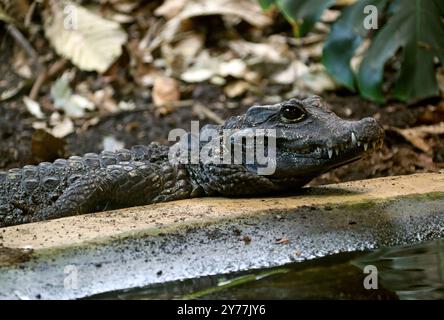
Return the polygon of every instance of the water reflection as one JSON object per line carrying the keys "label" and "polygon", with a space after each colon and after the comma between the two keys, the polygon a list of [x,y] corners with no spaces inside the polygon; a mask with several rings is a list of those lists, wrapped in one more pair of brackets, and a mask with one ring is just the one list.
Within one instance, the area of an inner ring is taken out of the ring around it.
{"label": "water reflection", "polygon": [[[107,299],[399,299],[444,299],[444,240],[436,240],[429,242],[406,247],[385,248],[365,253],[347,253],[300,263],[295,263],[279,268],[266,269],[220,276],[214,276],[175,282],[124,291],[109,293],[93,297]],[[378,271],[379,287],[375,290],[364,289],[364,279],[367,275],[362,272],[366,265],[375,265]]]}
{"label": "water reflection", "polygon": [[440,239],[433,241],[413,246],[393,248],[384,248],[368,254],[352,261],[353,264],[362,268],[366,265],[375,265],[378,269],[380,282],[387,288],[395,292],[402,299],[444,299],[444,240]]}

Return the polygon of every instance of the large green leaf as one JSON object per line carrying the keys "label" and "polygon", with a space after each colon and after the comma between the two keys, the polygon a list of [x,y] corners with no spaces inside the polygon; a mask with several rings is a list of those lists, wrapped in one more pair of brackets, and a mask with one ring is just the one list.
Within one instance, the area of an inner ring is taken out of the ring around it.
{"label": "large green leaf", "polygon": [[323,11],[330,6],[335,3],[335,0],[275,0],[276,4],[288,19],[298,24],[299,26],[299,33],[302,35],[306,34],[319,19]]}
{"label": "large green leaf", "polygon": [[400,49],[402,49],[402,63],[400,73],[395,85],[394,96],[402,101],[411,101],[415,99],[424,98],[437,95],[439,91],[436,81],[433,58],[438,57],[443,64],[444,60],[444,23],[442,19],[444,13],[442,0],[405,0],[398,2],[393,15],[387,22],[374,39],[361,64],[357,80],[360,91],[363,96],[376,101],[383,101],[382,83],[385,63]]}
{"label": "large green leaf", "polygon": [[327,70],[339,84],[343,85],[354,92],[355,88],[354,74],[350,66],[350,62],[356,50],[362,42],[369,31],[364,26],[363,22],[365,18],[364,9],[367,5],[374,5],[380,13],[386,5],[388,0],[361,0],[355,4],[344,9],[339,19],[334,24],[324,46],[323,55],[323,62]]}
{"label": "large green leaf", "polygon": [[[384,95],[382,87],[384,68],[388,60],[400,52],[401,62],[393,92],[395,98],[405,101],[411,101],[437,95],[439,91],[435,75],[435,57],[444,65],[444,0],[361,0],[349,7],[345,8],[340,18],[333,24],[331,32],[324,46],[323,62],[329,72],[337,82],[352,90],[358,87],[361,95],[372,100],[380,102],[384,101]],[[258,0],[264,8],[274,3],[283,13],[298,29],[300,35],[306,33],[320,17],[323,11],[334,3],[334,0]],[[363,9],[368,5],[373,5],[377,7],[379,15],[384,14],[385,24],[381,29],[374,30],[376,35],[372,40],[371,44],[362,61],[357,76],[351,68],[350,62],[356,50],[370,31],[365,29],[363,23],[366,16]]]}

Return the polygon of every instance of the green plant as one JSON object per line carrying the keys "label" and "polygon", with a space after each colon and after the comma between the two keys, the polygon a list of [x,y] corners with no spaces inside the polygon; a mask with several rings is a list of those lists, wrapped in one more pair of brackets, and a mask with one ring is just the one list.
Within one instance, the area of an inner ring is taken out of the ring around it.
{"label": "green plant", "polygon": [[[435,70],[439,60],[444,65],[444,2],[440,0],[361,0],[345,8],[337,21],[333,24],[332,29],[325,43],[323,53],[323,62],[327,70],[337,82],[354,91],[358,89],[362,96],[374,101],[384,102],[384,94],[382,88],[385,67],[388,60],[394,56],[400,56],[400,63],[392,90],[392,96],[397,99],[408,102],[438,95],[439,91]],[[308,32],[321,15],[324,10],[334,4],[335,0],[259,0],[261,6],[265,9],[273,5],[277,6],[293,25],[299,26],[300,35]],[[370,5],[375,6],[379,17],[384,17],[384,23],[375,30],[366,29],[363,24],[367,16],[363,9]],[[350,66],[350,62],[357,48],[361,45],[365,38],[371,36],[371,43],[365,54],[358,70],[354,72]]]}

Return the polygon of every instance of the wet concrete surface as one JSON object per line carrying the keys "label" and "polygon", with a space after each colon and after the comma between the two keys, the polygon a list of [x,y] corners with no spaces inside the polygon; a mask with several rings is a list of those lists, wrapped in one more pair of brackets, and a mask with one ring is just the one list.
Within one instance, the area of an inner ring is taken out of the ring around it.
{"label": "wet concrete surface", "polygon": [[410,244],[443,237],[444,233],[444,174],[418,174],[417,175],[367,180],[307,189],[296,196],[254,199],[225,199],[217,198],[195,199],[68,218],[0,229],[0,299],[73,299],[110,291],[143,286],[156,283],[283,265],[291,262],[307,260],[339,253],[374,249],[378,247]]}

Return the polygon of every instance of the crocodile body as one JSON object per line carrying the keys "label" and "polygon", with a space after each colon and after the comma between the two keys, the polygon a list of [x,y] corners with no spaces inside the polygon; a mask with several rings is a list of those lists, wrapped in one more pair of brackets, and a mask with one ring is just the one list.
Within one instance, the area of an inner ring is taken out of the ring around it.
{"label": "crocodile body", "polygon": [[[196,163],[176,163],[169,158],[170,147],[154,144],[111,152],[105,151],[99,154],[88,153],[81,157],[76,156],[47,163],[0,172],[0,227],[113,209],[195,197],[214,195],[231,196],[250,196],[273,193],[300,188],[315,177],[331,169],[356,160],[380,147],[383,137],[383,131],[373,118],[366,118],[359,121],[348,121],[341,119],[324,107],[319,97],[312,97],[304,100],[293,99],[275,105],[253,106],[245,114],[228,119],[222,126],[206,126],[201,129],[201,134],[211,129],[223,136],[224,129],[230,129],[239,134],[247,134],[254,129],[274,129],[275,147],[275,171],[269,175],[258,174],[258,165],[245,162],[226,164],[208,163],[200,161]],[[204,144],[200,142],[198,148],[202,148]]]}

